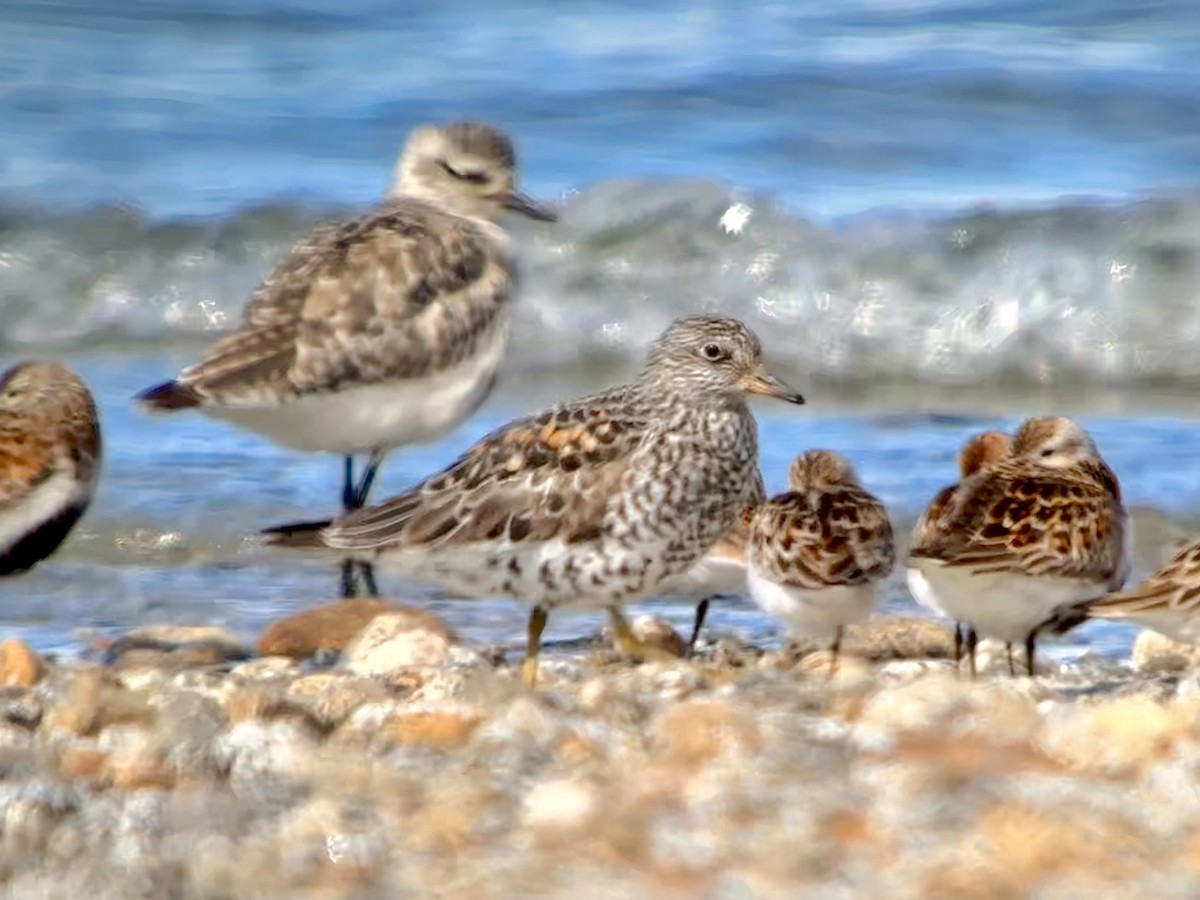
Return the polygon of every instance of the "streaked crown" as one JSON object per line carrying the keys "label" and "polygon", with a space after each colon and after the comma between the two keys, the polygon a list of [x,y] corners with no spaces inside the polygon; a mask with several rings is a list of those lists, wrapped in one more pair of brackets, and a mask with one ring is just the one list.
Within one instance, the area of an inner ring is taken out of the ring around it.
{"label": "streaked crown", "polygon": [[92,395],[86,386],[73,372],[55,363],[28,361],[11,366],[0,378],[0,411],[38,418],[61,418],[65,416],[95,417],[96,411]]}
{"label": "streaked crown", "polygon": [[1063,468],[1098,458],[1098,451],[1089,434],[1073,420],[1065,417],[1038,417],[1026,420],[1017,431],[1013,440],[1011,452],[1014,457],[1025,459],[1053,468]]}
{"label": "streaked crown", "polygon": [[833,451],[821,449],[807,451],[799,455],[789,467],[789,485],[792,490],[801,491],[841,485],[860,486],[858,475],[852,464],[843,456]]}
{"label": "streaked crown", "polygon": [[762,347],[759,338],[739,320],[709,315],[692,315],[675,320],[651,346],[641,378],[642,383],[673,394],[690,391],[698,394],[741,395],[753,393],[776,397],[794,403],[804,403],[803,398],[766,371],[762,361]]}
{"label": "streaked crown", "polygon": [[533,218],[551,220],[556,217],[553,212],[533,202],[516,190],[516,153],[510,137],[497,127],[482,122],[458,122],[443,126],[424,126],[413,131],[406,143],[395,168],[391,196],[413,196],[434,203],[460,215],[494,221],[507,210],[518,212]]}

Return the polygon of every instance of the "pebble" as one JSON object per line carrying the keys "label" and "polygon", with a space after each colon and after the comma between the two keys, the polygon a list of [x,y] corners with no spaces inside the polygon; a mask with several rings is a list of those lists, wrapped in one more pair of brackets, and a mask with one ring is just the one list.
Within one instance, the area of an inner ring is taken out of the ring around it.
{"label": "pebble", "polygon": [[[340,600],[307,609],[274,622],[264,631],[257,645],[259,654],[263,656],[282,656],[305,660],[323,650],[341,652],[345,646],[381,613],[403,610],[399,604],[376,598],[353,598]],[[422,615],[420,610],[407,610],[415,615]]]}
{"label": "pebble", "polygon": [[437,667],[449,662],[454,638],[449,629],[435,616],[427,612],[397,611],[379,614],[345,647],[340,665],[345,670],[358,675],[389,675],[411,667]]}
{"label": "pebble", "polygon": [[1200,647],[1175,641],[1160,633],[1147,628],[1139,633],[1132,650],[1131,660],[1134,671],[1140,674],[1150,675],[1169,674],[1187,672],[1197,668],[1200,663]]}
{"label": "pebble", "polygon": [[21,639],[10,638],[0,643],[0,686],[32,686],[42,679],[45,673],[46,667],[41,657]]}

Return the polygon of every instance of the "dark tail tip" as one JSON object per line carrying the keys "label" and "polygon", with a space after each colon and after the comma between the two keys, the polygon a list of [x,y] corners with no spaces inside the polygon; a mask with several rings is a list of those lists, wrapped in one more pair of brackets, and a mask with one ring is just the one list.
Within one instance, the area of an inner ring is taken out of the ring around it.
{"label": "dark tail tip", "polygon": [[167,412],[198,407],[202,401],[200,395],[192,388],[174,381],[170,381],[150,388],[137,394],[135,398],[145,410],[160,412]]}
{"label": "dark tail tip", "polygon": [[266,546],[294,549],[317,549],[326,546],[321,536],[321,532],[331,524],[331,519],[311,522],[289,524],[263,529],[260,533],[266,536]]}
{"label": "dark tail tip", "polygon": [[1090,609],[1095,601],[1087,601],[1082,603],[1057,610],[1052,617],[1040,626],[1037,630],[1039,634],[1063,635],[1087,621],[1090,617]]}

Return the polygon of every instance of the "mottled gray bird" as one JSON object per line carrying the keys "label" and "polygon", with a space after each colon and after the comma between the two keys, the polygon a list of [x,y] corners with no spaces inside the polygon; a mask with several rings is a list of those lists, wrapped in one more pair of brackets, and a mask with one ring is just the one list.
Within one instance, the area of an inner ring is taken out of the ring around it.
{"label": "mottled gray bird", "polygon": [[[251,296],[240,328],[211,346],[200,362],[183,370],[176,379],[144,391],[137,398],[147,410],[167,412],[192,408],[250,430],[292,449],[345,456],[344,508],[362,508],[385,452],[401,446],[438,440],[473,413],[492,390],[508,343],[510,327],[508,307],[514,284],[514,263],[508,237],[496,222],[506,210],[549,221],[556,215],[516,191],[516,156],[510,137],[490,125],[467,122],[414,130],[398,161],[393,185],[385,203],[358,218],[320,229],[295,247]],[[355,482],[353,456],[370,454],[360,481]]]}
{"label": "mottled gray bird", "polygon": [[24,362],[9,368],[0,379],[0,576],[26,571],[57,550],[89,507],[97,485],[101,459],[101,440],[97,409],[89,389],[74,373],[54,363]]}
{"label": "mottled gray bird", "polygon": [[738,320],[693,315],[676,321],[653,344],[642,372],[632,383],[569,402],[507,425],[482,439],[448,468],[385,503],[327,522],[271,528],[270,544],[303,548],[327,548],[371,560],[380,559],[414,577],[469,596],[505,595],[532,604],[523,679],[535,682],[540,638],[550,610],[560,606],[606,607],[623,649],[642,656],[653,655],[633,637],[620,609],[623,604],[652,595],[696,563],[731,527],[745,505],[746,485],[756,474],[758,433],[744,396],[754,392],[801,404],[803,399],[764,370],[759,339]]}

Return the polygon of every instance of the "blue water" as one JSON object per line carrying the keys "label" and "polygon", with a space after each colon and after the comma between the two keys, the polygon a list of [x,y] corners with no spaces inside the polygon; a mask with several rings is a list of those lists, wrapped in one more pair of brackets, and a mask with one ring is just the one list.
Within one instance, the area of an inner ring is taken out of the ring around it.
{"label": "blue water", "polygon": [[[562,224],[517,231],[527,271],[505,390],[445,444],[400,453],[387,467],[378,497],[428,472],[509,415],[628,374],[657,328],[681,311],[722,308],[764,332],[773,361],[814,403],[795,417],[763,408],[764,472],[776,488],[792,453],[819,444],[847,452],[904,528],[951,474],[956,445],[968,432],[1048,410],[1080,415],[1123,480],[1139,519],[1139,576],[1200,523],[1200,426],[1193,418],[1200,324],[1200,4],[1077,0],[1062,3],[870,0],[796,3],[632,2],[394,4],[266,0],[5,0],[0,15],[0,364],[24,355],[65,355],[91,382],[104,409],[108,448],[105,481],[95,508],[63,553],[7,593],[0,621],[47,648],[70,651],[86,639],[75,628],[117,631],[141,620],[222,621],[250,634],[279,613],[331,595],[334,579],[320,562],[266,557],[243,540],[264,524],[329,511],[336,489],[336,461],[297,456],[198,417],[148,421],[129,407],[130,394],[174,372],[235,318],[253,285],[319,218],[375,201],[386,185],[399,143],[415,124],[474,115],[505,125],[517,138],[525,188],[563,204]],[[395,592],[427,597],[478,641],[519,635],[523,613],[507,603],[453,603],[392,580]],[[770,637],[772,626],[742,607],[718,606],[713,627]],[[1123,651],[1132,632],[1119,628],[1080,632],[1104,652]],[[727,210],[743,204],[751,216],[741,233],[722,227]],[[595,624],[583,616],[556,628],[585,630]],[[682,623],[689,611],[668,603],[664,610]]]}

